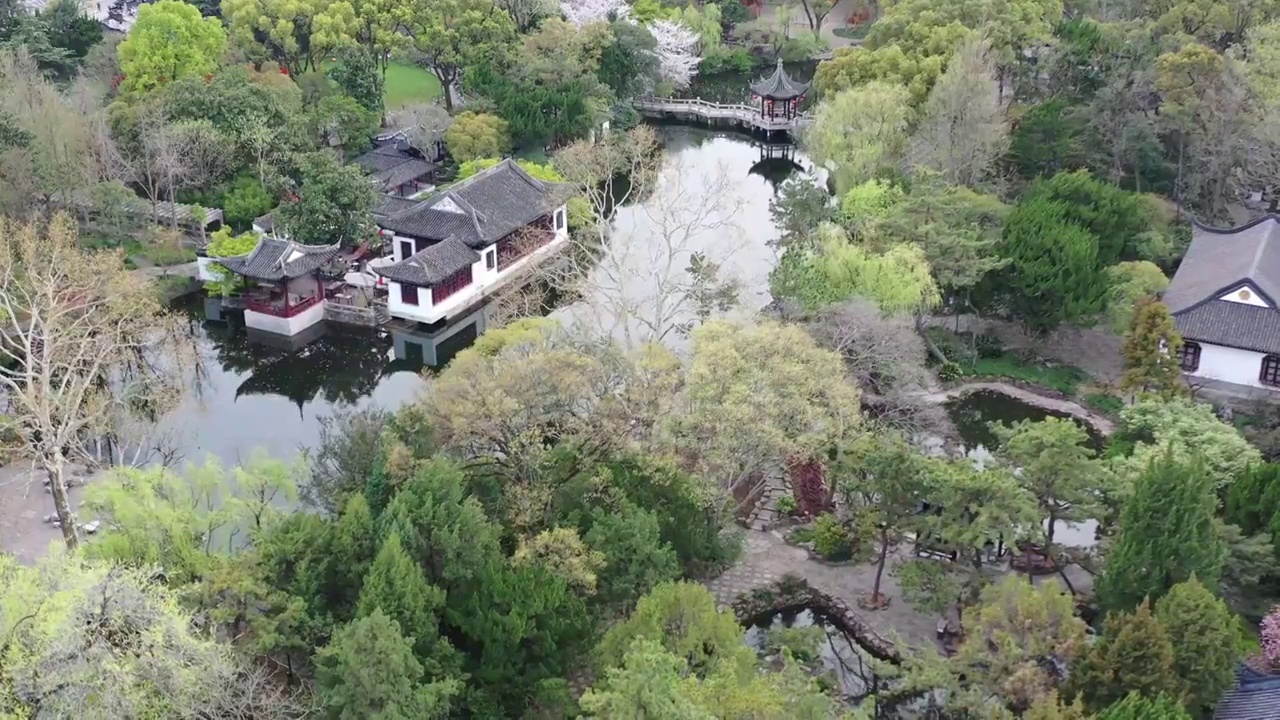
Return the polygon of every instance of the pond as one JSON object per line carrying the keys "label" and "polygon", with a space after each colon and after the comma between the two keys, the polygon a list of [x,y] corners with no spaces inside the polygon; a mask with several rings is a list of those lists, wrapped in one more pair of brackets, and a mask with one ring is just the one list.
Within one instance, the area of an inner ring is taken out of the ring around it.
{"label": "pond", "polygon": [[[166,440],[188,461],[200,461],[209,454],[234,464],[258,447],[284,457],[317,443],[320,417],[342,408],[372,405],[393,410],[416,397],[422,388],[421,369],[440,367],[477,337],[492,320],[492,309],[484,305],[432,332],[397,322],[373,332],[330,325],[304,345],[246,331],[237,312],[223,313],[219,302],[197,295],[177,300],[174,308],[183,314],[206,362],[199,390],[165,419]],[[769,243],[778,235],[767,208],[780,183],[790,174],[807,171],[809,161],[793,152],[784,162],[747,136],[679,126],[660,126],[659,133],[664,145],[664,177],[653,194],[638,203],[618,210],[614,240],[632,244],[637,250],[622,263],[623,271],[590,280],[602,288],[614,281],[629,304],[645,305],[645,294],[653,292],[651,265],[663,258],[669,235],[661,232],[665,209],[679,201],[694,206],[706,204],[706,192],[720,193],[724,210],[713,228],[693,232],[683,239],[685,252],[704,252],[740,282],[740,313],[752,313],[768,304],[767,278],[776,260]],[[553,315],[567,322],[585,321],[588,298],[558,309]]]}
{"label": "pond", "polygon": [[[1009,424],[1025,420],[1035,422],[1051,417],[1070,419],[1086,430],[1090,439],[1089,446],[1098,452],[1104,447],[1104,438],[1092,426],[1068,415],[1041,408],[1000,392],[984,390],[967,394],[948,402],[946,406],[949,417],[955,427],[967,456],[979,463],[985,463],[992,457],[989,449],[998,446],[998,441],[990,426],[994,421]],[[1088,520],[1081,523],[1059,522],[1055,530],[1055,543],[1070,547],[1088,547],[1096,544],[1097,521]]]}
{"label": "pond", "polygon": [[997,445],[998,441],[990,423],[1012,424],[1021,421],[1039,421],[1051,417],[1073,420],[1089,433],[1090,447],[1099,451],[1103,445],[1103,438],[1092,426],[1066,414],[1041,408],[1000,392],[981,390],[949,401],[946,406],[948,414],[966,451],[976,456],[989,455],[989,449]]}
{"label": "pond", "polygon": [[816,656],[807,665],[820,666],[839,687],[842,697],[851,700],[861,699],[868,694],[868,683],[874,681],[872,658],[864,651],[826,614],[810,609],[775,613],[749,626],[745,634],[745,642],[764,658],[778,655],[778,647],[782,644],[790,646],[797,659],[804,663],[807,658],[797,653],[793,645],[800,637],[805,639],[797,644],[816,647]]}

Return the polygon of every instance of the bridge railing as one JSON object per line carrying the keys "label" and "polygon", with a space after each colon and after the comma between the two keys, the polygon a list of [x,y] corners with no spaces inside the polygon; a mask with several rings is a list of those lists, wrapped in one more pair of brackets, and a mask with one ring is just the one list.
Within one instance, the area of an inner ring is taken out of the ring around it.
{"label": "bridge railing", "polygon": [[736,104],[720,103],[698,99],[688,99],[645,97],[635,100],[637,105],[657,107],[692,107],[713,110],[722,110],[743,111],[753,113],[760,111],[758,107],[740,103]]}

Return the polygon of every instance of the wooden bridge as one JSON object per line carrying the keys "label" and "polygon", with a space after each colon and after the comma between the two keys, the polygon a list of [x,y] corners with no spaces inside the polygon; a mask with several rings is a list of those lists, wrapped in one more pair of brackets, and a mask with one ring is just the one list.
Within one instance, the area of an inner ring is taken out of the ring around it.
{"label": "wooden bridge", "polygon": [[808,112],[793,118],[771,118],[762,116],[759,107],[745,104],[724,104],[695,99],[641,98],[634,101],[634,106],[641,115],[652,118],[669,118],[685,120],[699,120],[712,124],[730,124],[767,133],[780,132],[792,133],[808,124],[810,117]]}

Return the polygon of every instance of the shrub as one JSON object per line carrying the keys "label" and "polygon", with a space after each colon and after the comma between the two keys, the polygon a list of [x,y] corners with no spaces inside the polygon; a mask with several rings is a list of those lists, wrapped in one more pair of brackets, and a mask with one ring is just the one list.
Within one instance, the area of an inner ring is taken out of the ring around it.
{"label": "shrub", "polygon": [[974,341],[978,358],[996,358],[1003,354],[1004,350],[1003,346],[1000,340],[995,336],[987,334],[978,334]]}
{"label": "shrub", "polygon": [[797,503],[793,495],[785,495],[777,500],[775,508],[778,513],[785,516],[792,516],[796,514],[797,508]]}
{"label": "shrub", "polygon": [[270,211],[275,205],[275,201],[257,178],[250,175],[243,175],[236,178],[231,187],[223,197],[223,215],[225,223],[237,231],[245,231],[249,229],[254,219]]}
{"label": "shrub", "polygon": [[832,513],[826,513],[818,517],[813,526],[813,538],[814,548],[817,553],[828,560],[844,560],[852,556],[852,539],[848,530]]}
{"label": "shrub", "polygon": [[827,493],[823,475],[823,467],[817,460],[807,460],[803,462],[792,462],[787,465],[796,501],[801,514],[809,516],[818,516],[826,510]]}
{"label": "shrub", "polygon": [[949,361],[942,364],[938,371],[938,377],[941,381],[948,382],[954,381],[960,378],[963,373],[960,365],[957,362]]}

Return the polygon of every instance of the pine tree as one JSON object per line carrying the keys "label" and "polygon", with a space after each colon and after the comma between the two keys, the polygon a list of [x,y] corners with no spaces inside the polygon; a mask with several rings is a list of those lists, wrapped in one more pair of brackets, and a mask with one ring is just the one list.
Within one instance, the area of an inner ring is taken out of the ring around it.
{"label": "pine tree", "polygon": [[345,503],[338,521],[331,526],[328,556],[325,560],[327,569],[327,578],[325,592],[329,604],[328,608],[338,620],[346,620],[354,618],[354,607],[359,594],[362,580],[377,551],[377,535],[374,528],[374,520],[368,504],[362,496],[352,495]]}
{"label": "pine tree", "polygon": [[370,615],[356,620],[336,630],[330,643],[316,652],[316,683],[319,699],[330,717],[348,719],[376,717],[391,720],[446,717],[453,697],[461,687],[455,679],[423,683],[423,668],[414,656],[411,641],[403,636],[397,623],[377,610]]}
{"label": "pine tree", "polygon": [[1178,355],[1183,343],[1167,306],[1157,301],[1149,301],[1142,304],[1135,313],[1122,350],[1125,370],[1119,386],[1124,390],[1136,393],[1153,393],[1165,397],[1180,394],[1186,390],[1182,381]]}
{"label": "pine tree", "polygon": [[1168,633],[1152,614],[1149,603],[1144,600],[1134,613],[1113,613],[1107,617],[1102,637],[1096,642],[1072,678],[1073,687],[1083,697],[1088,708],[1096,711],[1124,698],[1130,691],[1152,698],[1162,693],[1179,694],[1180,682],[1174,671],[1174,652]]}
{"label": "pine tree", "polygon": [[439,633],[439,616],[445,601],[445,592],[428,583],[419,566],[404,550],[398,533],[392,531],[384,541],[364,581],[356,611],[357,617],[367,617],[380,610],[413,637],[415,652],[430,675],[436,675],[451,665],[451,649]]}
{"label": "pine tree", "polygon": [[1122,510],[1119,535],[1108,557],[1105,570],[1096,587],[1096,595],[1101,606],[1107,611],[1128,611],[1145,598],[1158,600],[1175,584],[1196,575],[1208,588],[1216,589],[1224,558],[1224,549],[1214,524],[1214,516],[1217,505],[1211,478],[1199,460],[1185,461],[1175,457],[1171,446],[1160,456],[1153,457],[1136,481],[1131,497],[1126,501]]}
{"label": "pine tree", "polygon": [[1187,708],[1200,715],[1209,716],[1221,695],[1233,685],[1235,664],[1239,658],[1240,636],[1238,623],[1228,607],[1194,577],[1173,587],[1156,605],[1156,617],[1168,633],[1174,651],[1174,670],[1182,682]]}
{"label": "pine tree", "polygon": [[1249,467],[1245,473],[1230,486],[1224,505],[1224,521],[1239,526],[1243,534],[1250,535],[1268,531],[1274,517],[1280,509],[1280,463],[1261,463]]}

